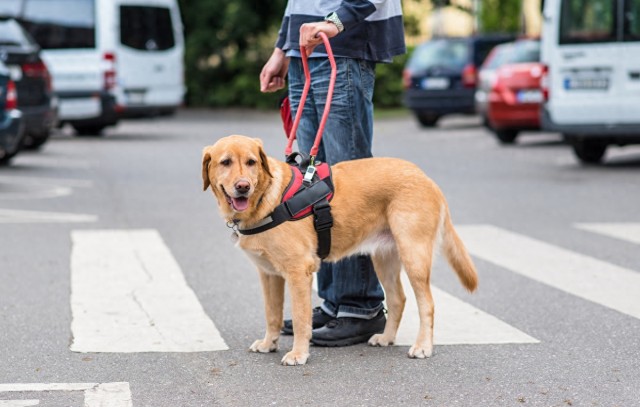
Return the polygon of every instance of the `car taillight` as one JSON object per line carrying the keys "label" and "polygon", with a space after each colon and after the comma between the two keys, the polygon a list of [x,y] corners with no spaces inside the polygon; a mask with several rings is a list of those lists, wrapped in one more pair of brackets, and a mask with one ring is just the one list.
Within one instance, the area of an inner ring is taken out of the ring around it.
{"label": "car taillight", "polygon": [[411,73],[408,69],[404,69],[403,72],[402,79],[403,83],[403,87],[404,89],[408,89],[410,88],[412,84]]}
{"label": "car taillight", "polygon": [[107,90],[113,89],[116,85],[116,71],[115,66],[116,58],[114,53],[108,52],[103,54],[103,59],[106,63],[106,68],[104,72],[104,89]]}
{"label": "car taillight", "polygon": [[464,87],[471,88],[475,88],[477,81],[477,73],[476,68],[474,64],[468,64],[463,68],[462,75],[462,82]]}
{"label": "car taillight", "polygon": [[540,87],[543,95],[543,99],[546,103],[549,99],[549,68],[547,65],[543,65],[542,70],[542,72],[540,82]]}
{"label": "car taillight", "polygon": [[51,83],[51,77],[49,72],[44,62],[40,60],[40,61],[25,63],[21,66],[23,74],[28,77],[35,78],[40,78],[44,80],[46,85],[47,91],[50,92],[52,88]]}
{"label": "car taillight", "polygon": [[15,84],[12,80],[8,80],[6,87],[6,95],[5,110],[10,110],[17,109],[17,92]]}

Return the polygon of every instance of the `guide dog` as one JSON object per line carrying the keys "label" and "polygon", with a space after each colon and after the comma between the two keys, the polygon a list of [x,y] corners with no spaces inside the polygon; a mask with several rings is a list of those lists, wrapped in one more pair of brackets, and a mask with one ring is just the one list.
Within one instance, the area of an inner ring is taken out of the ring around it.
{"label": "guide dog", "polygon": [[[435,251],[440,248],[464,287],[471,292],[477,288],[478,278],[474,264],[453,226],[446,200],[439,187],[414,164],[396,158],[367,158],[339,163],[331,167],[335,190],[330,205],[333,218],[330,252],[325,261],[335,262],[350,255],[362,253],[371,254],[376,273],[385,291],[388,313],[384,333],[372,335],[368,342],[372,346],[388,346],[394,343],[406,299],[400,279],[401,267],[405,270],[416,297],[420,319],[419,332],[407,355],[412,358],[426,358],[432,356],[434,304],[430,288],[430,275]],[[316,252],[318,241],[311,216],[300,220],[290,221],[258,234],[238,236],[236,245],[244,250],[258,269],[263,291],[267,327],[264,338],[256,340],[250,347],[251,351],[264,353],[276,351],[282,326],[285,283],[290,292],[294,333],[293,348],[281,360],[282,365],[304,365],[309,357],[309,343],[312,334],[311,319],[312,273],[318,271],[321,261]],[[203,149],[202,168],[203,190],[211,189],[217,201],[220,213],[230,226],[250,228],[269,216],[279,203],[292,175],[289,164],[266,156],[261,139],[230,135]]]}

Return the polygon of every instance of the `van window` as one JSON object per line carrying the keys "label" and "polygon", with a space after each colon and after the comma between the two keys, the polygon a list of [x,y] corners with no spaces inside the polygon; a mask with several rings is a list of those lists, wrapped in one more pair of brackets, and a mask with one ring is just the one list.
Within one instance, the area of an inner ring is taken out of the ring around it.
{"label": "van window", "polygon": [[170,49],[174,47],[175,43],[170,11],[168,8],[160,7],[134,6],[120,6],[120,40],[123,45],[139,50],[154,51],[161,51]]}
{"label": "van window", "polygon": [[94,0],[7,0],[11,3],[15,3],[17,7],[15,16],[20,20],[22,24],[40,46],[45,49],[95,48],[95,19]]}
{"label": "van window", "polygon": [[616,25],[617,27],[617,1],[605,0],[566,0],[562,2],[560,24],[560,31],[559,44],[603,42],[613,42],[617,40]]}
{"label": "van window", "polygon": [[625,18],[624,25],[624,41],[640,41],[640,0],[627,0],[625,3],[625,7],[624,14]]}

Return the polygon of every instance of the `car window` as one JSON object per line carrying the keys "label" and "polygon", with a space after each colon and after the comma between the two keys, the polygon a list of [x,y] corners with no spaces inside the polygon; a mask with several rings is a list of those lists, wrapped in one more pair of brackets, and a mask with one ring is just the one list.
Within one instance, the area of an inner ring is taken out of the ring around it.
{"label": "car window", "polygon": [[616,41],[617,11],[617,1],[605,0],[566,0],[562,2],[560,21],[560,33],[559,40],[560,44],[580,43],[589,42],[611,42]]}
{"label": "car window", "polygon": [[32,39],[28,36],[20,25],[14,20],[0,20],[0,45],[11,46],[32,46],[36,45]]}
{"label": "car window", "polygon": [[540,60],[540,43],[537,41],[520,41],[515,43],[511,53],[509,57],[509,63],[516,63],[539,62]]}
{"label": "car window", "polygon": [[496,69],[502,65],[508,62],[509,55],[512,51],[513,47],[513,44],[503,44],[495,47],[489,55],[487,59],[483,65],[483,69]]}
{"label": "car window", "polygon": [[443,67],[455,69],[461,69],[466,65],[469,60],[469,49],[468,45],[465,41],[437,40],[432,40],[416,48],[408,64],[408,68],[413,71],[423,70],[438,67]]}
{"label": "car window", "polygon": [[12,15],[19,19],[22,24],[40,46],[45,49],[95,48],[95,19],[94,0],[0,0],[1,3],[7,2],[5,12],[12,12]]}
{"label": "car window", "polygon": [[123,45],[139,50],[154,51],[168,50],[174,47],[175,43],[170,11],[167,7],[129,6],[120,6],[120,40]]}
{"label": "car window", "polygon": [[624,21],[624,41],[640,41],[640,0],[628,0],[625,2]]}

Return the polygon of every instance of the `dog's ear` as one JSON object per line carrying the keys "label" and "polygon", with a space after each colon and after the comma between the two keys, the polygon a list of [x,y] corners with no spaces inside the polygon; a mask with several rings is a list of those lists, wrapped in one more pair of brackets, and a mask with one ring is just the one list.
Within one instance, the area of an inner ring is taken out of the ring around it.
{"label": "dog's ear", "polygon": [[263,144],[262,140],[258,138],[254,138],[259,147],[259,154],[262,168],[269,177],[273,178],[273,176],[270,171],[270,169],[268,163],[268,159],[265,153],[263,148]]}
{"label": "dog's ear", "polygon": [[210,185],[210,181],[208,171],[211,159],[211,154],[207,151],[206,147],[203,152],[202,167],[203,189],[205,192]]}

